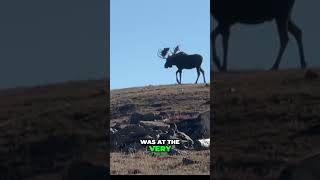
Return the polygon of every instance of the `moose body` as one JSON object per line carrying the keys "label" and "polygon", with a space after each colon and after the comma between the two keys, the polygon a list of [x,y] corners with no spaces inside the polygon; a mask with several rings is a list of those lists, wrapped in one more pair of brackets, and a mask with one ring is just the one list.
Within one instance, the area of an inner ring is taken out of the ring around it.
{"label": "moose body", "polygon": [[[177,50],[175,48],[175,52],[171,55],[165,56],[168,54],[169,48],[164,48],[158,55],[160,58],[165,59],[166,59],[166,62],[164,66],[166,68],[172,68],[170,67],[175,66],[179,69],[176,72],[176,80],[178,84],[181,84],[181,80],[182,70],[185,69],[191,69],[196,68],[197,72],[197,78],[195,83],[197,83],[201,72],[203,76],[204,83],[206,83],[205,78],[204,71],[201,67],[202,61],[203,61],[203,57],[201,55],[197,54],[195,54],[189,55],[183,52],[176,53]],[[178,78],[178,72],[180,75],[180,81]]]}
{"label": "moose body", "polygon": [[[213,50],[213,60],[219,70],[223,71],[227,70],[228,48],[228,44],[230,33],[231,26],[237,23],[248,24],[258,24],[263,23],[267,21],[275,20],[277,27],[280,39],[280,48],[278,55],[274,64],[271,69],[273,70],[277,70],[279,66],[280,62],[289,40],[289,36],[288,33],[291,33],[295,38],[298,44],[300,57],[301,68],[305,68],[306,64],[304,54],[302,39],[302,32],[300,28],[293,22],[291,18],[291,14],[295,1],[296,0],[211,0],[210,10],[212,15],[216,20],[218,24],[211,34],[211,38]],[[222,35],[223,47],[223,62],[222,67],[216,51],[215,44],[216,38],[220,33]]]}

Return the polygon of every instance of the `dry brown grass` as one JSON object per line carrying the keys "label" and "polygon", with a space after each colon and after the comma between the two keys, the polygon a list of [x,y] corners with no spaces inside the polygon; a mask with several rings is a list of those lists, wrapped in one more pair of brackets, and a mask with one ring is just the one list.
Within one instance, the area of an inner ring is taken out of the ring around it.
{"label": "dry brown grass", "polygon": [[[281,70],[277,72],[263,71],[218,73],[214,73],[211,78],[215,83],[212,89],[214,100],[211,106],[216,118],[215,123],[217,132],[210,135],[215,139],[214,148],[214,158],[215,176],[221,175],[215,178],[219,180],[230,179],[276,179],[281,169],[288,164],[296,160],[320,151],[319,136],[320,138],[320,128],[318,128],[318,133],[307,133],[294,139],[290,139],[290,137],[300,132],[308,130],[308,128],[320,126],[320,79],[311,80],[303,78],[306,71],[300,70]],[[319,73],[319,69],[313,70]]]}
{"label": "dry brown grass", "polygon": [[[17,179],[61,179],[60,174],[70,161],[78,159],[83,160],[98,164],[105,164],[106,154],[106,139],[105,134],[106,120],[108,116],[106,109],[106,91],[103,91],[108,85],[106,80],[98,81],[84,81],[70,82],[26,88],[19,88],[3,90],[0,91],[0,128],[1,132],[0,139],[0,178]],[[100,93],[96,92],[101,89]]]}
{"label": "dry brown grass", "polygon": [[[111,153],[110,166],[110,171],[112,175],[126,175],[130,174],[151,175],[209,175],[210,167],[210,159],[208,158],[210,155],[210,150],[204,151],[189,151],[187,155],[170,156],[160,153],[155,156],[141,152],[138,152],[133,154],[115,153]],[[185,165],[181,162],[183,158],[187,158],[192,160],[196,162],[195,164]]]}

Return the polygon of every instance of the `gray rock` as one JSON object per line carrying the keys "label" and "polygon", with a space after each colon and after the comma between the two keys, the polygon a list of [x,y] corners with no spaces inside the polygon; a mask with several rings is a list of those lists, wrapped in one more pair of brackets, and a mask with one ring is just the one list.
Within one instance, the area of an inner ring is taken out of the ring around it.
{"label": "gray rock", "polygon": [[123,115],[126,115],[130,113],[135,111],[136,109],[136,105],[134,104],[126,104],[118,107],[118,112]]}
{"label": "gray rock", "polygon": [[136,112],[134,113],[130,116],[129,123],[132,124],[137,124],[141,121],[150,121],[161,120],[162,118],[159,114],[149,113],[145,114],[141,114],[141,113]]}
{"label": "gray rock", "polygon": [[129,123],[132,124],[138,124],[142,119],[143,121],[143,117],[145,117],[141,114],[136,112],[134,113],[130,116]]}
{"label": "gray rock", "polygon": [[177,131],[176,133],[176,137],[181,140],[184,140],[192,144],[194,143],[192,139],[186,134],[183,132]]}
{"label": "gray rock", "polygon": [[146,128],[151,128],[155,130],[167,131],[170,127],[171,126],[161,121],[140,121],[140,125]]}
{"label": "gray rock", "polygon": [[210,149],[210,139],[198,139],[200,140],[196,140],[194,144],[194,148],[197,150],[205,150]]}
{"label": "gray rock", "polygon": [[144,114],[142,118],[143,121],[154,121],[156,119],[156,115],[153,113],[146,113],[148,114]]}
{"label": "gray rock", "polygon": [[154,139],[152,136],[148,135],[145,136],[141,139],[146,139],[147,141],[147,139],[151,140]]}
{"label": "gray rock", "polygon": [[158,139],[163,140],[178,140],[180,139],[176,137],[176,134],[172,134],[169,132],[165,132],[167,133],[162,133],[160,134]]}
{"label": "gray rock", "polygon": [[204,136],[209,137],[210,135],[210,111],[205,111],[201,113],[200,113],[198,117],[203,128],[204,134],[205,132]]}
{"label": "gray rock", "polygon": [[193,150],[194,149],[193,145],[193,141],[181,140],[180,139],[180,144],[177,144],[176,147],[181,150]]}
{"label": "gray rock", "polygon": [[153,139],[158,140],[161,135],[162,134],[164,133],[160,130],[152,130],[150,135],[151,135]]}
{"label": "gray rock", "polygon": [[111,149],[114,150],[118,149],[119,150],[123,149],[127,146],[133,144],[139,143],[139,139],[142,139],[148,135],[151,134],[150,130],[144,128],[144,127],[137,125],[131,125],[124,127],[125,128],[119,130],[114,134],[112,134],[111,139]]}
{"label": "gray rock", "polygon": [[210,136],[210,111],[206,111],[201,113],[195,118],[192,118],[181,121],[177,123],[178,130],[185,133],[189,135],[191,139],[198,139],[209,138]]}
{"label": "gray rock", "polygon": [[145,128],[141,126],[137,125],[130,125],[123,128],[124,129],[119,130],[119,133],[122,135],[128,136],[136,138],[137,137],[142,137],[149,134],[151,132]]}

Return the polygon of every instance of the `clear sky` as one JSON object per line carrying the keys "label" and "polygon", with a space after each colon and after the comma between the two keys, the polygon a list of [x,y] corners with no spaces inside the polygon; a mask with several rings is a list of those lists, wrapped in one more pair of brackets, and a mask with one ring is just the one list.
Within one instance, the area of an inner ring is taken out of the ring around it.
{"label": "clear sky", "polygon": [[[210,82],[210,21],[209,0],[119,0],[110,0],[110,7],[110,82],[111,89],[151,85],[168,84],[176,84],[175,75],[177,68],[175,67],[168,69],[164,68],[165,60],[161,59],[157,56],[158,49],[168,47],[174,48],[178,43],[181,50],[189,54],[197,53],[203,55],[203,62],[202,67],[205,72],[207,82]],[[182,74],[182,83],[194,83],[197,76],[196,69],[184,70]],[[201,75],[198,82],[204,82]]]}
{"label": "clear sky", "polygon": [[108,33],[104,27],[105,22],[104,13],[104,1],[70,0],[67,1],[63,0],[47,1],[39,0],[17,0],[13,1],[0,1],[0,89],[21,86],[30,86],[55,83],[73,80],[101,79],[106,78],[107,70],[107,61],[104,57],[104,34]]}

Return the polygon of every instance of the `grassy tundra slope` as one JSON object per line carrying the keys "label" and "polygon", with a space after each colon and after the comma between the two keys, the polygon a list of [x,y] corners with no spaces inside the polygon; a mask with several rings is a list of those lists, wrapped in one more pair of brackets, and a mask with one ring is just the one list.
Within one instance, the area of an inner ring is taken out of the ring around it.
{"label": "grassy tundra slope", "polygon": [[[216,127],[217,131],[211,134],[214,140],[214,168],[212,173],[216,179],[244,180],[246,179],[255,180],[268,179],[272,180],[277,178],[282,168],[287,165],[295,161],[318,152],[320,148],[319,140],[320,136],[320,79],[313,76],[311,72],[306,78],[306,71],[298,70],[280,70],[279,72],[263,71],[219,73],[213,73],[211,77],[215,83],[211,88],[214,97],[211,109],[215,114]],[[313,72],[319,73],[320,70],[315,69]]]}
{"label": "grassy tundra slope", "polygon": [[[203,111],[209,110],[210,102],[210,86],[203,84],[193,85],[195,84],[185,84],[183,85],[175,85],[149,86],[137,88],[131,88],[111,91],[111,102],[110,106],[111,110],[111,127],[117,123],[122,125],[126,125],[132,113],[137,112],[144,114],[151,113],[158,113],[162,112],[170,114],[174,117],[191,116]],[[118,152],[112,152],[111,155],[110,166],[111,174],[209,174],[210,162],[209,158],[210,153],[209,149],[204,151],[190,151],[183,155],[171,156],[162,155],[156,156],[152,156],[144,154],[141,152],[130,154],[126,154]],[[195,162],[194,164],[186,165],[183,162],[183,158],[188,158]]]}
{"label": "grassy tundra slope", "polygon": [[107,114],[107,93],[102,91],[108,87],[106,79],[97,81],[86,81],[72,82],[28,88],[19,88],[3,90],[0,91],[0,170],[1,178],[6,179],[44,179],[53,180],[57,179],[61,180],[62,173],[71,161],[76,160],[83,160],[95,164],[106,164],[106,139],[105,135]]}

